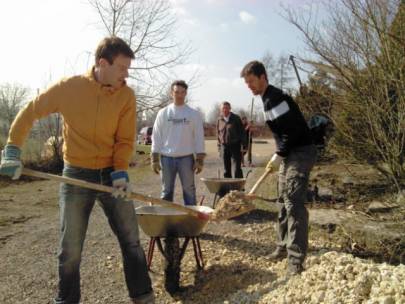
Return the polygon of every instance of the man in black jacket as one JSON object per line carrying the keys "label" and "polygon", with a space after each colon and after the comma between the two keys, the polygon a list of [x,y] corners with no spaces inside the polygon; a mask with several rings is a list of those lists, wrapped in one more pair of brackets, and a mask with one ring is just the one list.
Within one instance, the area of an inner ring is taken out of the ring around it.
{"label": "man in black jacket", "polygon": [[235,166],[234,171],[234,178],[243,178],[243,175],[241,167],[241,152],[242,144],[245,139],[243,126],[240,117],[232,112],[230,102],[224,101],[221,105],[221,115],[217,121],[217,131],[218,147],[224,163],[224,178],[232,178],[232,158]]}
{"label": "man in black jacket", "polygon": [[316,149],[313,144],[310,132],[306,122],[298,106],[291,97],[279,89],[269,84],[266,71],[264,65],[258,61],[251,61],[242,69],[241,76],[254,95],[261,95],[267,124],[272,131],[276,144],[276,151],[272,156],[266,168],[272,170],[279,170],[278,190],[279,194],[278,201],[280,207],[278,221],[278,235],[279,241],[276,249],[269,257],[275,260],[288,256],[288,274],[297,274],[303,271],[302,265],[307,253],[308,243],[308,212],[304,205],[306,198],[310,172],[316,162]]}

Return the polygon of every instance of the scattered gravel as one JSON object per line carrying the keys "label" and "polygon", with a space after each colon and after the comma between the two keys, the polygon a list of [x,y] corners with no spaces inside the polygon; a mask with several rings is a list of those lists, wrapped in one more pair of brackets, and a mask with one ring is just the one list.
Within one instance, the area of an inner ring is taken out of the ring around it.
{"label": "scattered gravel", "polygon": [[[300,275],[291,277],[280,276],[274,281],[265,282],[258,278],[258,282],[245,288],[231,295],[224,303],[332,303],[363,303],[372,304],[405,303],[405,265],[393,266],[386,264],[376,264],[370,261],[352,257],[352,255],[331,251],[323,254],[310,256],[306,261],[306,271]],[[286,260],[272,265],[269,270],[278,273],[286,268]]]}

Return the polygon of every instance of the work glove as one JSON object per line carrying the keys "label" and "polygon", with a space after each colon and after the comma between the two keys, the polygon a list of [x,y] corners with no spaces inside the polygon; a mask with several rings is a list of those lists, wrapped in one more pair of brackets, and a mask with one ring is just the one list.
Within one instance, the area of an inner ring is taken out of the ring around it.
{"label": "work glove", "polygon": [[151,166],[153,171],[157,174],[161,171],[160,158],[160,154],[158,153],[152,153],[151,156]]}
{"label": "work glove", "polygon": [[266,170],[274,171],[278,170],[281,162],[284,158],[282,157],[276,153],[274,153],[267,165],[266,168]]}
{"label": "work glove", "polygon": [[196,156],[196,158],[193,167],[193,171],[196,173],[194,174],[198,174],[203,171],[204,163],[205,153],[198,153]]}
{"label": "work glove", "polygon": [[115,171],[111,173],[112,184],[113,188],[112,196],[116,198],[129,198],[132,191],[132,186],[129,182],[129,179],[127,171]]}
{"label": "work glove", "polygon": [[20,177],[22,170],[23,166],[21,160],[20,161],[21,152],[20,148],[14,145],[6,145],[2,151],[1,154],[0,171],[0,175],[4,175],[9,176],[14,180],[18,179]]}

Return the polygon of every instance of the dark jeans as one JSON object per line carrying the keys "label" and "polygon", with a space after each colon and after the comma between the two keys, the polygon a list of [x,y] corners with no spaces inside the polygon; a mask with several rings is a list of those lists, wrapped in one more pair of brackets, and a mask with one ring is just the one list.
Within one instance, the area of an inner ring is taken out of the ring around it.
{"label": "dark jeans", "polygon": [[224,177],[227,178],[232,178],[232,160],[234,164],[234,177],[237,178],[243,178],[243,175],[241,167],[241,156],[242,158],[241,149],[241,144],[239,143],[237,144],[231,144],[221,145],[221,156],[223,160],[224,166]]}
{"label": "dark jeans", "polygon": [[280,165],[278,186],[279,194],[278,202],[280,207],[278,219],[278,246],[287,250],[289,263],[294,264],[301,264],[306,257],[308,245],[308,212],[304,204],[306,202],[310,171],[311,171],[316,161],[317,154],[316,147],[312,145],[294,148]]}
{"label": "dark jeans", "polygon": [[[112,229],[118,239],[122,253],[125,277],[130,297],[135,298],[152,291],[151,282],[147,268],[145,255],[139,241],[139,232],[133,202],[114,198],[111,194],[83,188],[62,183],[60,187],[60,219],[61,227],[60,246],[58,254],[59,281],[58,294],[55,300],[55,304],[80,303],[80,266],[82,249],[88,225],[89,217],[96,200],[97,199],[102,207]],[[112,184],[110,174],[114,169],[108,168],[98,170],[86,169],[64,165],[63,176],[84,180],[89,182],[111,186]]]}

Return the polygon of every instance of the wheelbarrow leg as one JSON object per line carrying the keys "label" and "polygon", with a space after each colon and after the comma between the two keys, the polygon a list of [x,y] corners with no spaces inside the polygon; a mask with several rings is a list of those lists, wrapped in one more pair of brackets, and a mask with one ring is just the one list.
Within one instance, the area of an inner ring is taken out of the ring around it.
{"label": "wheelbarrow leg", "polygon": [[204,267],[204,263],[202,255],[201,247],[200,246],[199,237],[191,237],[193,244],[193,248],[196,261],[198,269],[203,269]]}
{"label": "wheelbarrow leg", "polygon": [[219,194],[215,193],[213,204],[213,209],[215,209],[215,207],[218,195]]}
{"label": "wheelbarrow leg", "polygon": [[148,253],[147,258],[147,262],[148,270],[150,270],[152,262],[154,250],[155,243],[156,239],[155,237],[151,237],[149,243]]}

